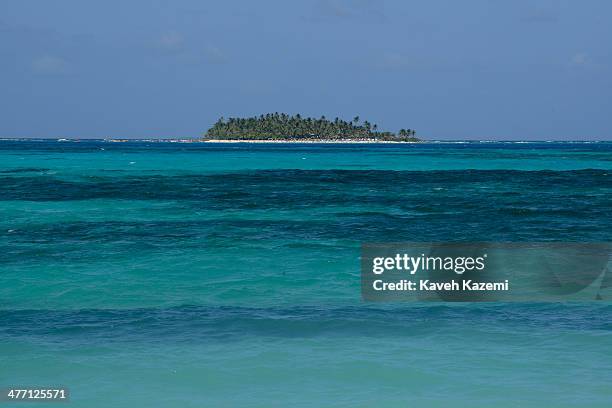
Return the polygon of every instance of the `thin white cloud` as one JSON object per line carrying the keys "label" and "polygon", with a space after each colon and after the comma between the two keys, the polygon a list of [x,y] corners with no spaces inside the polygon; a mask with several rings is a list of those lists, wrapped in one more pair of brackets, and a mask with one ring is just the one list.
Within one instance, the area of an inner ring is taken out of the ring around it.
{"label": "thin white cloud", "polygon": [[183,36],[179,33],[175,31],[169,31],[162,34],[159,39],[157,45],[162,49],[170,51],[174,51],[178,50],[182,48],[184,44],[184,40]]}
{"label": "thin white cloud", "polygon": [[377,22],[387,21],[384,11],[384,4],[382,0],[319,0],[314,6],[312,16],[306,19],[315,21],[345,19],[354,19],[362,21]]}
{"label": "thin white cloud", "polygon": [[550,9],[531,9],[523,16],[523,20],[530,23],[556,23],[559,19],[558,13],[554,10]]}
{"label": "thin white cloud", "polygon": [[398,53],[385,53],[382,57],[378,62],[378,66],[383,69],[399,70],[409,68],[413,66],[413,61],[406,55]]}
{"label": "thin white cloud", "polygon": [[390,71],[427,71],[443,69],[452,63],[450,60],[434,56],[415,55],[401,52],[395,52],[385,52],[375,58],[372,58],[369,64],[372,67],[379,70]]}
{"label": "thin white cloud", "polygon": [[70,67],[66,60],[60,57],[51,55],[44,55],[32,61],[32,65],[31,67],[33,72],[40,75],[64,75],[69,73]]}
{"label": "thin white cloud", "polygon": [[341,3],[337,1],[329,0],[324,0],[318,3],[318,11],[321,16],[328,17],[338,17],[342,18],[347,17],[351,17],[353,13],[349,7],[345,4]]}
{"label": "thin white cloud", "polygon": [[574,55],[573,55],[570,61],[572,65],[578,66],[582,66],[589,65],[591,61],[587,54],[583,53],[578,53]]}
{"label": "thin white cloud", "polygon": [[222,50],[217,47],[209,45],[204,48],[204,55],[208,63],[212,63],[219,64],[227,62],[228,59],[226,55]]}

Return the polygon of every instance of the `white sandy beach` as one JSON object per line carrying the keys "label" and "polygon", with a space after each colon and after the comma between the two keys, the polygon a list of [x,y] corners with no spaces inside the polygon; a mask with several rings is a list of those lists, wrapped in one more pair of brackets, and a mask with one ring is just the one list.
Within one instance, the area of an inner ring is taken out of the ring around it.
{"label": "white sandy beach", "polygon": [[327,139],[319,140],[307,139],[303,140],[287,139],[272,140],[258,139],[254,140],[224,139],[210,139],[201,141],[205,143],[284,143],[291,143],[334,144],[387,144],[410,143],[420,143],[418,142],[392,141],[375,140],[371,139],[357,140],[352,139],[340,140],[335,140]]}

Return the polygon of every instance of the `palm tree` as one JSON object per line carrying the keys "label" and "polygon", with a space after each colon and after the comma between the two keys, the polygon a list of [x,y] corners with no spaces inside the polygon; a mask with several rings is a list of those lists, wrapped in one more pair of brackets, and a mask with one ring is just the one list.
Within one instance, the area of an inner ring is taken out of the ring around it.
{"label": "palm tree", "polygon": [[372,124],[366,120],[359,126],[359,115],[349,122],[336,117],[333,121],[327,120],[324,115],[319,119],[308,117],[304,118],[299,114],[292,116],[282,113],[275,112],[247,118],[226,118],[221,117],[208,131],[206,136],[224,139],[242,139],[246,140],[259,138],[270,139],[282,139],[288,137],[299,139],[310,138],[314,137],[324,139],[361,138],[365,137],[386,140],[397,140],[398,136],[406,140],[407,137],[415,137],[416,132],[411,129],[400,129],[397,136],[390,132],[380,132],[377,124]]}

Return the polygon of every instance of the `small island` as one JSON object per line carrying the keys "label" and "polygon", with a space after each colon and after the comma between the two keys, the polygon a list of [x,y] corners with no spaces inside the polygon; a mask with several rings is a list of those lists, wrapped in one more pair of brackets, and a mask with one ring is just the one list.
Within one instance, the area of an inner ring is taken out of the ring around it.
{"label": "small island", "polygon": [[360,119],[357,115],[352,121],[345,121],[337,117],[332,121],[323,116],[319,119],[308,117],[303,117],[299,114],[291,115],[276,112],[249,118],[220,118],[205,134],[202,141],[217,142],[307,142],[319,143],[330,142],[340,143],[353,142],[419,142],[415,131],[411,129],[401,129],[397,134],[386,131],[379,131],[377,124],[372,124],[367,120],[360,123]]}

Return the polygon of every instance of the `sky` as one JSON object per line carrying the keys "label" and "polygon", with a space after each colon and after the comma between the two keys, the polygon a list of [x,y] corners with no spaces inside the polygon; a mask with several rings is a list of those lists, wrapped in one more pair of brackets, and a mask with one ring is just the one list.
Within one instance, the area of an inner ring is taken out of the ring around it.
{"label": "sky", "polygon": [[1,0],[0,5],[0,137],[103,138],[188,138],[201,136],[219,117],[248,116],[274,112],[349,119],[358,116],[378,125],[381,130],[416,129],[418,136],[429,139],[577,140],[582,139],[612,140],[612,2],[605,0],[564,1],[388,0],[237,1],[158,0],[102,1],[64,0],[45,1]]}

